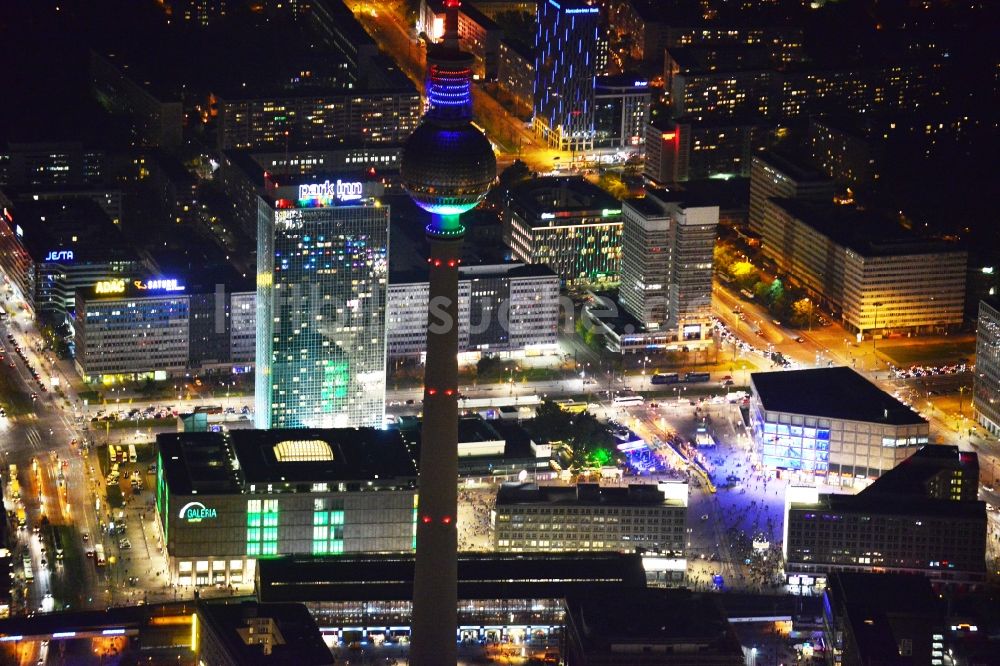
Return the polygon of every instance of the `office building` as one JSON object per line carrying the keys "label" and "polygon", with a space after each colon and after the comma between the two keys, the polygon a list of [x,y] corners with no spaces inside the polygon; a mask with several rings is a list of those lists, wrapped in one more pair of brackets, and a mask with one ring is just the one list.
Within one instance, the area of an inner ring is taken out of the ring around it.
{"label": "office building", "polygon": [[1000,436],[1000,300],[993,298],[980,301],[977,326],[976,366],[974,380],[973,401],[976,421],[993,436]]}
{"label": "office building", "polygon": [[566,285],[575,285],[616,282],[619,276],[621,252],[621,205],[619,201],[582,177],[544,177],[529,180],[511,187],[506,194],[503,211],[504,241],[512,250],[514,260],[532,264],[543,264],[552,269]]}
{"label": "office building", "polygon": [[[503,37],[503,30],[489,17],[470,4],[460,6],[458,14],[458,32],[462,47],[474,56],[473,74],[476,79],[493,81],[497,78],[500,42]],[[421,0],[418,15],[417,32],[426,34],[433,43],[439,41],[444,35],[445,8],[442,0]]]}
{"label": "office building", "polygon": [[497,85],[503,93],[510,96],[519,113],[523,113],[526,117],[532,115],[534,107],[535,63],[534,51],[531,47],[516,39],[506,37],[499,42],[498,51],[498,64]]}
{"label": "office building", "polygon": [[[189,329],[190,345],[189,367],[210,370],[223,370],[238,373],[252,369],[256,356],[256,292],[242,290],[253,287],[238,280],[217,283],[211,288],[204,286],[190,289],[190,325]],[[230,286],[241,290],[230,292]]]}
{"label": "office building", "polygon": [[197,609],[192,620],[192,650],[196,653],[199,663],[221,666],[241,666],[254,663],[273,663],[296,664],[300,666],[333,666],[334,659],[315,621],[305,606],[300,604],[263,604],[244,599],[236,603],[229,601],[197,601]]}
{"label": "office building", "polygon": [[[557,347],[557,330],[559,319],[559,278],[546,266],[513,264],[462,266],[459,272],[458,337],[459,353],[531,355],[554,352]],[[425,274],[390,276],[387,301],[387,345],[389,358],[421,356],[426,350],[429,283]]]}
{"label": "office building", "polygon": [[786,573],[794,592],[810,593],[822,588],[826,576],[836,571],[919,574],[928,577],[936,584],[973,586],[985,580],[987,519],[985,503],[977,500],[979,468],[976,453],[960,453],[956,447],[931,445],[922,448],[856,495],[822,494],[814,487],[790,487],[786,492],[783,542]]}
{"label": "office building", "polygon": [[592,150],[594,146],[595,118],[595,103],[594,98],[598,68],[597,56],[599,47],[600,11],[598,6],[582,0],[569,0],[562,2],[539,2],[537,12],[538,28],[535,39],[536,79],[534,98],[534,132],[551,147],[574,152]]}
{"label": "office building", "polygon": [[823,477],[830,485],[864,486],[900,463],[929,442],[929,424],[924,418],[849,368],[841,366],[816,369],[754,373],[750,377],[750,422],[753,441],[765,469],[788,479]]}
{"label": "office building", "polygon": [[637,155],[643,151],[641,147],[645,140],[645,128],[649,118],[651,95],[648,81],[632,75],[598,76],[594,96],[594,127],[595,131],[594,148],[613,151],[620,151]]}
{"label": "office building", "polygon": [[622,205],[622,262],[619,301],[626,311],[638,320],[646,332],[668,331],[667,339],[675,341],[697,341],[709,338],[711,330],[711,288],[713,252],[719,216],[719,206],[705,206],[686,201],[683,193],[670,193],[664,190],[650,189],[645,197],[626,199]]}
{"label": "office building", "polygon": [[661,185],[708,178],[745,177],[750,175],[752,156],[770,143],[774,126],[759,119],[709,119],[687,116],[674,120],[658,119],[646,124],[644,176],[656,184]]}
{"label": "office building", "polygon": [[224,287],[191,287],[176,279],[158,277],[138,280],[111,279],[99,281],[94,287],[77,290],[73,320],[76,369],[85,381],[106,383],[143,378],[164,379],[197,370],[221,370],[238,373],[252,370],[255,361],[256,331],[255,293],[251,291],[231,292]]}
{"label": "office building", "polygon": [[750,197],[749,224],[752,231],[761,234],[768,199],[777,197],[819,202],[831,202],[834,194],[834,184],[830,177],[816,169],[774,152],[765,153],[753,155],[750,168]]}
{"label": "office building", "polygon": [[819,204],[787,199],[769,199],[764,209],[763,224],[759,227],[763,254],[775,264],[777,270],[804,288],[809,297],[837,312],[844,327],[858,335],[858,341],[868,335],[945,333],[958,328],[963,323],[968,254],[957,242],[923,238],[902,228],[894,216],[832,203]]}
{"label": "office building", "polygon": [[180,585],[248,584],[253,580],[256,559],[289,554],[333,555],[363,552],[412,552],[414,539],[416,500],[414,463],[397,431],[353,428],[349,429],[241,430],[167,434],[157,436],[156,509],[168,560],[169,580]]}
{"label": "office building", "polygon": [[636,591],[616,590],[585,595],[570,595],[566,601],[565,640],[565,662],[567,666],[742,666],[747,663],[741,643],[715,595],[698,594],[686,589],[666,590],[644,589]]}
{"label": "office building", "polygon": [[380,204],[362,182],[337,180],[273,187],[272,194],[260,199],[258,231],[256,421],[260,428],[383,426],[385,394],[385,329],[389,208]]}
{"label": "office building", "polygon": [[85,381],[112,381],[116,378],[136,378],[144,375],[153,378],[164,379],[189,367],[190,349],[189,327],[190,323],[190,297],[176,280],[127,281],[120,279],[109,279],[97,283],[94,287],[79,290],[76,297],[75,342],[75,361],[77,369]]}
{"label": "office building", "polygon": [[823,639],[825,648],[825,663],[847,666],[863,666],[869,664],[926,664],[937,666],[947,663],[968,663],[948,649],[949,662],[945,662],[946,648],[953,645],[946,621],[945,605],[927,580],[922,577],[890,573],[837,573],[830,576],[828,587],[823,592]]}
{"label": "office building", "polygon": [[497,493],[494,540],[497,552],[531,552],[535,551],[578,552],[612,550],[627,552],[643,549],[669,557],[682,557],[685,548],[688,487],[686,483],[662,483],[655,485],[630,485],[626,487],[602,487],[597,484],[578,483],[575,487],[540,486],[530,483],[505,483]]}
{"label": "office building", "polygon": [[76,291],[93,287],[99,282],[111,279],[129,281],[141,277],[146,271],[137,253],[97,203],[88,198],[5,201],[0,227],[0,266],[20,293],[21,297],[35,315],[49,318],[60,324],[74,308]]}

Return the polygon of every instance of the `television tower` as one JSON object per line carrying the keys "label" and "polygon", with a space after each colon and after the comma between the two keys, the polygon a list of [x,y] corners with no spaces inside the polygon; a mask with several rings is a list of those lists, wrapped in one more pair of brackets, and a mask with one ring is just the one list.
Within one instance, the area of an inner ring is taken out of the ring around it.
{"label": "television tower", "polygon": [[446,17],[443,41],[429,47],[426,92],[430,106],[422,122],[405,143],[401,165],[402,183],[414,202],[433,216],[425,231],[430,247],[428,321],[422,432],[418,484],[418,508],[410,663],[416,666],[453,665],[457,660],[457,552],[458,338],[458,273],[464,229],[459,216],[479,204],[496,178],[496,160],[489,141],[472,126],[472,56],[458,48],[458,11],[460,0],[445,0]]}

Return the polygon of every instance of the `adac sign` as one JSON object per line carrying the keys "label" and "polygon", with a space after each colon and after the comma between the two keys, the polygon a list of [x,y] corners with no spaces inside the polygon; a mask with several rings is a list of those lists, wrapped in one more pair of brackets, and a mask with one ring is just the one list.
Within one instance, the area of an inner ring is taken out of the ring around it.
{"label": "adac sign", "polygon": [[189,502],[181,508],[178,517],[190,523],[199,522],[205,519],[213,519],[217,518],[217,510],[213,508],[208,508],[203,504],[199,502]]}

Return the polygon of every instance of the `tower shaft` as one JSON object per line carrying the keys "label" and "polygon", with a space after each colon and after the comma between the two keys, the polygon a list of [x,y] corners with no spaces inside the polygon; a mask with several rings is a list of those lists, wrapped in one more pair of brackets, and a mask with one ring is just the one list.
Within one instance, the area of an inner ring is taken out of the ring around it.
{"label": "tower shaft", "polygon": [[427,232],[430,248],[430,266],[426,363],[419,475],[419,489],[411,654],[409,662],[415,666],[455,665],[457,659],[457,512],[458,372],[457,361],[458,339],[458,268],[464,231],[456,215],[437,216]]}

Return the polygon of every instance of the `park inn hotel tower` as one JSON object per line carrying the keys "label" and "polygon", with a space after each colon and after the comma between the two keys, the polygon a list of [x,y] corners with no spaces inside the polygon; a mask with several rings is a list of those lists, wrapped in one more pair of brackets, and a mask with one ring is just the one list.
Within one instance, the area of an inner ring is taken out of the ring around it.
{"label": "park inn hotel tower", "polygon": [[269,181],[268,194],[259,200],[258,221],[256,428],[281,428],[384,427],[386,345],[385,326],[389,208],[375,199],[377,184],[338,180],[280,185]]}

